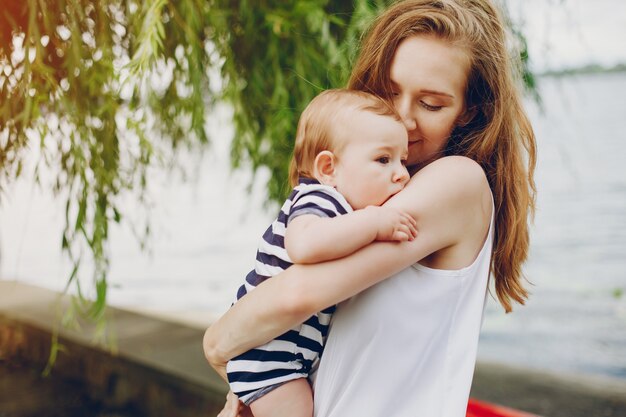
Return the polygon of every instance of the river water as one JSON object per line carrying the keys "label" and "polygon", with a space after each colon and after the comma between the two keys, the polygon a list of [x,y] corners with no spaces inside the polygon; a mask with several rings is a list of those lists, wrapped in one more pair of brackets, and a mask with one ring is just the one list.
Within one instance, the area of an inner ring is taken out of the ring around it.
{"label": "river water", "polygon": [[504,317],[492,302],[489,306],[481,339],[480,356],[532,366],[602,374],[626,379],[626,73],[614,74],[540,79],[544,110],[543,115],[534,105],[530,108],[538,138],[538,162],[536,179],[538,187],[538,207],[531,238],[531,253],[525,272],[533,284],[531,297],[527,306]]}
{"label": "river water", "polygon": [[[626,73],[539,79],[544,109],[529,101],[529,111],[537,133],[539,154],[536,176],[539,194],[537,215],[532,229],[530,258],[524,270],[532,285],[528,304],[506,315],[493,299],[489,300],[480,343],[479,358],[534,368],[626,378]],[[156,170],[151,174],[147,211],[153,228],[148,252],[141,252],[134,234],[145,215],[129,197],[119,201],[126,214],[126,222],[111,229],[111,262],[109,301],[114,305],[180,316],[205,324],[227,309],[237,286],[253,264],[256,242],[273,217],[276,207],[264,207],[266,173],[261,171],[253,180],[247,171],[230,172],[228,162],[228,141],[232,136],[229,110],[222,107],[208,127],[214,139],[212,147],[202,158],[185,157],[189,178]],[[59,250],[65,210],[62,201],[53,198],[45,185],[40,188],[25,178],[2,195],[0,210],[0,277],[62,290],[71,268]]]}

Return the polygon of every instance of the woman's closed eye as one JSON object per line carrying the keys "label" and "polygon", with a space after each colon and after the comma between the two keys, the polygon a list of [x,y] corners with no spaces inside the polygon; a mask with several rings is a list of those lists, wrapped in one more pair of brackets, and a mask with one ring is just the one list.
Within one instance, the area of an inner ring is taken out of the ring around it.
{"label": "woman's closed eye", "polygon": [[428,103],[423,100],[420,100],[420,105],[424,108],[429,111],[438,111],[442,109],[443,107],[444,106],[440,106],[432,105]]}

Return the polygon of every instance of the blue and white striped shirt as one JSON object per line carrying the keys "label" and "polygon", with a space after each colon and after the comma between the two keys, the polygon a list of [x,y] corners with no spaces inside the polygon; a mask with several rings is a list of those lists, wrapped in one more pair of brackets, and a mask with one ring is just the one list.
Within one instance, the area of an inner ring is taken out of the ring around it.
{"label": "blue and white striped shirt", "polygon": [[[228,377],[231,388],[243,402],[258,390],[273,385],[308,376],[315,368],[322,352],[331,317],[336,307],[332,306],[311,317],[301,325],[287,332],[266,344],[246,352],[230,361],[227,366]],[[265,232],[260,242],[256,257],[255,269],[246,276],[245,282],[237,291],[237,300],[244,296],[265,280],[281,272],[292,265],[284,245],[285,231],[290,221],[300,215],[309,214],[330,218],[352,212],[352,208],[341,194],[332,187],[324,185],[313,179],[302,178],[283,205],[277,218]]]}

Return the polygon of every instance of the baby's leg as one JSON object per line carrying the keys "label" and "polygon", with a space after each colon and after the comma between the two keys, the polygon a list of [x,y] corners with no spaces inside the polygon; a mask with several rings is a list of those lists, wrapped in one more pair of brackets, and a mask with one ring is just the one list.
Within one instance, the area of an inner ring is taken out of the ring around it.
{"label": "baby's leg", "polygon": [[312,417],[313,413],[313,400],[311,388],[306,378],[300,378],[288,382],[271,391],[250,404],[251,411],[255,417]]}

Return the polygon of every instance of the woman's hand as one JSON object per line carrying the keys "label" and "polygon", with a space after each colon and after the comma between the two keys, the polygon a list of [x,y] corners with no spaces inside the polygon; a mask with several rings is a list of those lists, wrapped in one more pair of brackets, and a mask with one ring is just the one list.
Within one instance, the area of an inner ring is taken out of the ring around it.
{"label": "woman's hand", "polygon": [[229,391],[226,397],[226,402],[223,409],[216,417],[253,417],[249,407],[244,405],[240,402],[238,397],[231,391]]}

